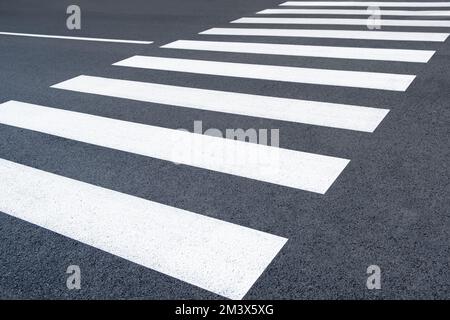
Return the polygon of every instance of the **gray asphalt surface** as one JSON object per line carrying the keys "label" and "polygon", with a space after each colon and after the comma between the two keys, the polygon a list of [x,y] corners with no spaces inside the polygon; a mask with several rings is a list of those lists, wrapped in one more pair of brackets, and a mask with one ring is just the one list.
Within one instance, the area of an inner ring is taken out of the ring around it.
{"label": "gray asphalt surface", "polygon": [[[229,21],[269,8],[274,8],[283,1],[267,0],[184,0],[76,1],[82,10],[82,30],[67,31],[65,10],[73,1],[7,1],[0,1],[0,31],[156,41],[150,45],[136,45],[0,36],[0,102],[15,100],[163,127],[193,129],[194,120],[203,120],[203,128],[280,128],[280,147],[350,159],[350,163],[326,194],[322,195],[167,162],[12,127],[0,124],[0,157],[43,170],[288,238],[288,242],[246,296],[245,299],[450,299],[449,129],[450,83],[450,41],[438,43],[329,39],[202,36],[197,33],[212,27],[229,27]],[[217,295],[4,214],[0,212],[0,298],[63,298],[218,299]],[[392,110],[373,134],[160,105],[52,89],[48,87],[81,74],[220,90],[387,108]],[[406,92],[399,92],[314,85],[115,67],[110,64],[137,54],[224,61],[334,69],[415,74],[416,78]],[[199,39],[392,48],[429,49],[438,51],[427,64],[223,53],[163,49],[159,46],[179,39]],[[82,289],[70,291],[66,288],[66,267],[71,264],[80,265],[82,272]],[[366,290],[366,268],[374,263],[382,269],[382,290]],[[393,30],[449,32],[446,28],[383,27],[382,31]],[[336,26],[335,29],[365,30],[363,26]],[[331,26],[314,26],[315,29],[327,29]],[[311,28],[311,26],[291,26],[291,28]]]}

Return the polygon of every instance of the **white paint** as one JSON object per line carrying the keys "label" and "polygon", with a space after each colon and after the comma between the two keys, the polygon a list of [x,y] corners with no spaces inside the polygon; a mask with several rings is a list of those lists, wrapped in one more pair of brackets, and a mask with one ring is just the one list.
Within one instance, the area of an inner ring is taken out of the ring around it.
{"label": "white paint", "polygon": [[[288,14],[306,14],[329,15],[371,15],[375,13],[373,10],[343,9],[267,9],[257,12],[257,14],[282,14],[280,15]],[[450,16],[450,11],[446,10],[437,11],[421,10],[377,10],[376,14],[391,16]]]}
{"label": "white paint", "polygon": [[262,36],[285,37],[328,38],[353,39],[381,40],[404,41],[417,41],[444,42],[450,34],[446,33],[410,32],[373,31],[339,30],[321,30],[299,29],[278,29],[256,28],[212,28],[205,31],[198,33],[204,35],[225,35],[248,36]]}
{"label": "white paint", "polygon": [[42,38],[58,39],[71,40],[92,41],[103,42],[124,43],[135,44],[150,44],[154,42],[150,41],[127,40],[114,39],[98,38],[82,37],[64,36],[52,35],[38,34],[20,33],[4,32],[0,32],[0,35],[13,36],[29,37]]}
{"label": "white paint", "polygon": [[249,64],[199,60],[154,57],[150,56],[134,56],[113,64],[112,65],[160,70],[184,72],[234,77],[302,83],[374,89],[398,91],[405,91],[414,79],[413,75],[350,71],[291,67],[268,65]]}
{"label": "white paint", "polygon": [[125,80],[86,76],[79,76],[52,86],[54,88],[115,97],[182,107],[219,112],[301,123],[368,132],[373,132],[390,110],[350,105],[300,100],[230,92],[165,85]]}
{"label": "white paint", "polygon": [[[321,25],[357,25],[366,26],[368,23],[368,19],[352,19],[330,18],[273,18],[251,17],[245,17],[229,22],[232,23],[261,24],[301,24],[314,25],[312,24]],[[376,20],[377,25],[384,26],[402,26],[425,27],[450,27],[450,21],[440,20],[402,20],[380,19]]]}
{"label": "white paint", "polygon": [[9,101],[0,105],[0,123],[105,147],[196,167],[290,187],[324,194],[350,161],[349,160],[245,142],[153,126],[46,107],[14,101]]}
{"label": "white paint", "polygon": [[450,2],[392,2],[354,1],[288,1],[279,5],[282,6],[324,6],[339,7],[343,6],[366,7],[372,6],[385,7],[450,7]]}
{"label": "white paint", "polygon": [[179,40],[162,46],[162,48],[214,51],[225,52],[264,54],[295,56],[322,57],[327,58],[357,59],[370,60],[393,61],[425,63],[428,62],[435,52],[430,50],[383,49],[379,48],[346,47],[326,46],[299,45],[287,44],[254,43],[242,42],[206,41],[186,40]]}
{"label": "white paint", "polygon": [[242,299],[247,292],[285,244],[287,239],[241,226],[100,187],[5,160],[0,159],[0,211],[15,217],[146,267],[231,299]]}

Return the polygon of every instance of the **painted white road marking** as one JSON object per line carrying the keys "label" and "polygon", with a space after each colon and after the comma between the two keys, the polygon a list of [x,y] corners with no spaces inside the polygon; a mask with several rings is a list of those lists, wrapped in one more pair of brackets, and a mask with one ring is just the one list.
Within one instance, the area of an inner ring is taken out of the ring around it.
{"label": "painted white road marking", "polygon": [[371,6],[386,7],[450,7],[450,2],[398,2],[360,1],[288,1],[279,5],[282,6],[326,6],[335,7],[344,6],[367,7]]}
{"label": "painted white road marking", "polygon": [[[342,9],[267,9],[257,12],[257,14],[299,14],[306,14],[329,15],[370,15],[374,14],[374,10]],[[450,16],[450,11],[444,10],[439,11],[437,10],[433,11],[421,10],[380,10],[376,12],[379,12],[381,16],[442,16]]]}
{"label": "painted white road marking", "polygon": [[[253,24],[286,24],[329,25],[356,25],[367,26],[368,22],[368,19],[351,19],[329,18],[276,18],[254,17],[244,17],[230,22],[230,23]],[[425,27],[450,27],[450,21],[440,20],[404,20],[382,19],[377,19],[376,21],[377,25],[384,26],[402,26]]]}
{"label": "painted white road marking", "polygon": [[127,40],[116,39],[98,38],[84,37],[64,36],[54,35],[36,34],[22,33],[4,32],[0,32],[0,35],[13,36],[29,37],[44,38],[54,39],[75,40],[85,41],[108,42],[118,43],[141,44],[151,44],[154,42],[150,41]]}
{"label": "painted white road marking", "polygon": [[242,299],[284,245],[288,239],[270,234],[129,195],[8,161],[0,158],[0,211],[17,218],[36,225],[146,267],[231,299]]}
{"label": "painted white road marking", "polygon": [[300,56],[351,59],[391,61],[411,62],[424,63],[428,62],[435,52],[431,50],[417,50],[395,49],[372,48],[350,47],[322,46],[283,44],[258,43],[238,42],[212,41],[182,40],[179,40],[162,46],[162,48],[197,50],[225,52],[265,54],[277,55]]}
{"label": "painted white road marking", "polygon": [[105,147],[182,164],[280,185],[324,194],[347,165],[349,160],[251,143],[147,125],[41,106],[14,101],[9,101],[0,105],[0,123]]}
{"label": "painted white road marking", "polygon": [[404,41],[417,41],[444,42],[450,34],[446,33],[408,32],[374,31],[339,30],[321,30],[299,29],[281,29],[259,28],[212,28],[199,33],[203,35],[225,35],[248,36],[257,36],[290,37],[326,38],[356,39]]}
{"label": "painted white road marking", "polygon": [[115,97],[182,107],[271,119],[353,130],[368,132],[373,132],[389,111],[388,109],[383,109],[341,104],[301,100],[274,97],[239,93],[174,86],[125,80],[86,76],[83,75],[51,86],[54,88]]}
{"label": "painted white road marking", "polygon": [[159,70],[185,72],[201,74],[268,80],[326,85],[374,89],[398,91],[405,91],[414,79],[414,75],[395,74],[368,72],[321,69],[290,67],[270,65],[264,65],[198,60],[156,57],[148,56],[134,56],[112,64],[119,66]]}

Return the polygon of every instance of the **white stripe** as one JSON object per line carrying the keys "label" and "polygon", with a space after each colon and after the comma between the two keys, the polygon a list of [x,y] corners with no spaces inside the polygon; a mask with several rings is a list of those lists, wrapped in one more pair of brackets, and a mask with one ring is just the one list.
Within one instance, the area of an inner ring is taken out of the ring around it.
{"label": "white stripe", "polygon": [[268,9],[257,12],[257,14],[305,14],[346,15],[370,15],[377,14],[391,16],[450,16],[450,11],[444,11],[446,10],[438,11],[406,10],[377,10],[375,11],[371,9],[365,10],[339,9]]}
{"label": "white stripe", "polygon": [[[272,18],[250,17],[245,17],[229,22],[232,23],[261,24],[301,24],[334,25],[368,25],[373,20],[363,19],[350,19],[328,18]],[[405,26],[428,27],[450,27],[450,21],[438,20],[401,20],[377,19],[375,24],[382,26]]]}
{"label": "white stripe", "polygon": [[162,46],[162,48],[197,50],[246,53],[297,56],[322,57],[331,58],[356,59],[390,61],[415,62],[427,63],[436,51],[424,50],[388,49],[374,48],[347,47],[325,46],[316,46],[302,45],[280,44],[258,43],[211,41],[181,40],[176,41]]}
{"label": "white stripe", "polygon": [[443,42],[448,38],[448,33],[404,32],[376,31],[332,30],[289,29],[275,29],[253,28],[212,28],[199,33],[205,35],[215,35],[260,36],[289,37],[327,38],[356,39],[381,40],[406,41],[420,41]]}
{"label": "white stripe", "polygon": [[336,70],[305,68],[237,63],[198,60],[154,57],[148,56],[134,56],[113,64],[119,66],[183,72],[224,76],[280,81],[300,83],[365,88],[399,91],[405,91],[414,79],[414,75],[380,73]]}
{"label": "white stripe", "polygon": [[54,88],[129,99],[148,102],[212,111],[293,122],[368,132],[373,132],[390,110],[350,105],[310,101],[219,91],[132,81],[86,76],[79,76],[52,86]]}
{"label": "white stripe", "polygon": [[154,42],[150,41],[127,40],[114,39],[98,38],[83,37],[63,36],[54,35],[36,34],[20,33],[4,32],[0,32],[0,35],[13,36],[31,37],[42,38],[58,39],[73,40],[89,41],[106,42],[122,43],[137,44],[150,44]]}
{"label": "white stripe", "polygon": [[287,239],[230,223],[96,186],[5,160],[0,159],[0,211],[91,246],[228,298],[239,299],[243,297],[285,244]]}
{"label": "white stripe", "polygon": [[348,163],[350,160],[296,151],[246,142],[216,137],[118,120],[13,101],[0,105],[0,123],[114,149],[196,167],[290,187],[324,194]]}
{"label": "white stripe", "polygon": [[281,6],[329,6],[333,7],[346,6],[359,6],[366,7],[370,6],[387,7],[450,7],[450,2],[382,2],[352,1],[288,1],[279,5]]}

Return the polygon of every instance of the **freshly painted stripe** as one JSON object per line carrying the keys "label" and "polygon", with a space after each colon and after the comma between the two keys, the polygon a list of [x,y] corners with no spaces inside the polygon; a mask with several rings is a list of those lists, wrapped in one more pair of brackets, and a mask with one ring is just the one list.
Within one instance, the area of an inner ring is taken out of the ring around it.
{"label": "freshly painted stripe", "polygon": [[[334,25],[362,25],[366,26],[372,20],[364,19],[350,19],[328,18],[273,18],[251,17],[245,17],[229,22],[232,23],[259,24],[301,24]],[[403,20],[377,19],[376,21],[377,25],[384,26],[404,26],[427,27],[450,27],[450,21],[440,20]]]}
{"label": "freshly painted stripe", "polygon": [[279,5],[282,6],[329,6],[333,7],[346,6],[353,6],[357,7],[359,6],[366,7],[370,6],[387,7],[450,7],[450,2],[385,2],[381,1],[381,2],[375,1],[377,2],[359,1],[287,1]]}
{"label": "freshly painted stripe", "polygon": [[321,30],[299,29],[276,29],[254,28],[212,28],[199,33],[203,35],[225,35],[248,36],[296,37],[319,38],[328,38],[380,40],[407,41],[444,42],[450,34],[446,33],[410,32],[371,31],[341,30]]}
{"label": "freshly painted stripe", "polygon": [[324,194],[346,166],[349,160],[252,143],[188,132],[182,130],[170,129],[107,118],[13,101],[9,101],[0,105],[0,123],[105,147],[205,169],[295,188]]}
{"label": "freshly painted stripe", "polygon": [[373,132],[389,111],[388,109],[383,109],[341,104],[300,100],[230,92],[165,85],[150,83],[86,76],[77,77],[51,86],[54,88],[142,101],[189,108],[249,116],[315,125],[368,132]]}
{"label": "freshly painted stripe", "polygon": [[13,36],[29,37],[44,38],[56,39],[75,40],[87,41],[108,42],[120,43],[139,44],[150,44],[154,42],[150,41],[127,40],[115,39],[99,38],[83,37],[63,36],[55,35],[35,34],[23,33],[1,32],[0,31],[0,35]]}
{"label": "freshly painted stripe", "polygon": [[357,59],[370,60],[392,61],[413,62],[424,63],[428,62],[435,52],[430,50],[383,49],[379,48],[346,47],[326,46],[317,46],[303,45],[281,44],[259,43],[235,42],[212,41],[180,40],[162,46],[162,48],[212,51],[246,53],[296,56],[322,57],[329,58]]}
{"label": "freshly painted stripe", "polygon": [[[371,9],[364,10],[350,9],[267,9],[257,12],[257,14],[297,14],[338,15],[372,15],[376,12]],[[422,10],[377,10],[376,13],[381,15],[394,16],[450,16],[450,11],[442,10],[441,11],[435,10],[436,11]]]}
{"label": "freshly painted stripe", "polygon": [[231,299],[242,299],[287,241],[285,238],[241,226],[104,188],[5,160],[0,159],[0,211],[17,218],[146,267]]}
{"label": "freshly painted stripe", "polygon": [[198,60],[154,57],[150,56],[134,56],[113,64],[113,65],[140,68],[214,75],[269,80],[302,83],[376,89],[399,91],[405,91],[414,79],[413,75],[350,71],[306,68],[251,64]]}

